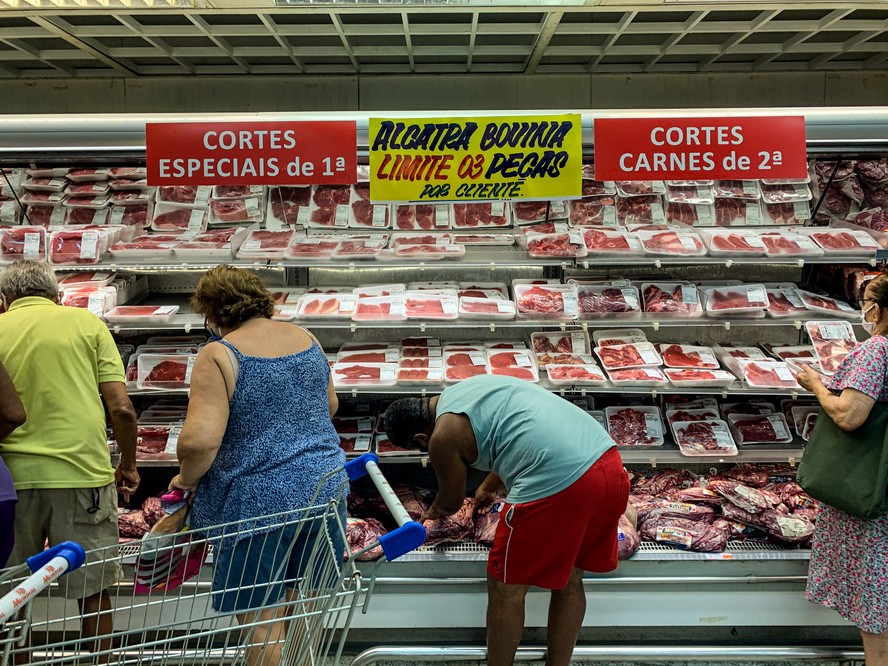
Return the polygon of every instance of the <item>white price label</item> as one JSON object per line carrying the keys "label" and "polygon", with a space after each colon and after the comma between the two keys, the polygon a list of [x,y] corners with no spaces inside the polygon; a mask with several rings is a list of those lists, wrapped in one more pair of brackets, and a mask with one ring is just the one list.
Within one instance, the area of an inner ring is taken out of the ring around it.
{"label": "white price label", "polygon": [[98,255],[98,241],[99,237],[96,232],[87,232],[82,235],[80,257],[82,259],[89,260],[96,259]]}
{"label": "white price label", "polygon": [[443,355],[443,350],[439,347],[428,347],[428,357],[431,358],[436,358],[434,357],[441,358]]}
{"label": "white price label", "polygon": [[496,300],[497,311],[502,314],[515,314],[515,305],[512,301],[500,300]]}
{"label": "white price label", "polygon": [[404,316],[405,308],[405,303],[403,299],[393,299],[391,302],[389,313],[391,317],[400,317]]}
{"label": "white price label", "polygon": [[291,292],[293,293],[288,293],[285,299],[285,304],[297,304],[299,300],[303,295],[297,292]]}
{"label": "white price label", "polygon": [[627,279],[613,279],[605,282],[605,285],[609,287],[619,288],[623,289],[631,287],[631,281]]}
{"label": "white price label", "polygon": [[627,289],[621,289],[621,294],[624,300],[631,310],[640,310],[640,304],[638,298],[637,292],[633,290]]}
{"label": "white price label", "polygon": [[698,187],[696,189],[696,197],[700,202],[705,203],[711,201],[712,197],[711,193],[709,189],[710,188]]}
{"label": "white price label", "polygon": [[40,246],[41,234],[37,232],[26,232],[24,238],[23,258],[27,260],[34,260],[38,258],[40,253]]}
{"label": "white price label", "polygon": [[645,430],[648,437],[653,438],[657,438],[662,437],[663,433],[659,415],[647,412],[644,413],[645,422]]}
{"label": "white price label", "polygon": [[694,353],[698,355],[700,360],[702,364],[709,366],[718,366],[718,362],[716,357],[714,353],[710,350],[705,348],[695,348]]}
{"label": "white price label", "polygon": [[151,316],[164,316],[169,315],[175,312],[176,310],[175,306],[160,306],[153,312]]}
{"label": "white price label", "polygon": [[383,365],[380,371],[380,381],[391,381],[395,379],[396,374],[397,370],[397,366],[389,365]]}
{"label": "white price label", "polygon": [[533,362],[527,355],[523,354],[516,354],[515,359],[517,367],[528,368],[533,367]]}
{"label": "white price label", "polygon": [[817,247],[815,243],[809,238],[805,236],[792,236],[792,239],[796,244],[799,248],[809,250],[815,250]]}
{"label": "white price label", "polygon": [[643,362],[648,365],[658,365],[660,362],[660,358],[652,346],[639,344],[635,346],[635,348]]}
{"label": "white price label", "polygon": [[480,352],[470,352],[469,357],[473,365],[479,366],[486,365],[486,360],[484,354]]}
{"label": "white price label", "polygon": [[819,327],[819,338],[825,341],[832,340],[851,339],[852,336],[849,332],[847,325],[843,323],[835,323],[833,324],[821,324]]}
{"label": "white price label", "polygon": [[125,208],[120,206],[112,207],[110,217],[110,224],[114,225],[118,225],[123,223],[123,219],[125,212]]}
{"label": "white price label", "polygon": [[384,355],[384,359],[386,363],[398,362],[400,358],[400,351],[397,349],[387,349]]}
{"label": "white price label", "polygon": [[711,423],[710,425],[711,431],[715,437],[716,443],[719,448],[728,449],[733,447],[734,443],[729,431],[721,424]]}
{"label": "white price label", "polygon": [[775,435],[778,440],[785,440],[791,438],[782,419],[778,416],[770,416],[768,419],[774,429]]}
{"label": "white price label", "polygon": [[652,222],[659,224],[665,224],[666,220],[663,205],[659,203],[655,203],[650,205]]}
{"label": "white price label", "polygon": [[256,219],[261,216],[261,212],[258,199],[252,198],[245,201],[246,215],[251,219]]}
{"label": "white price label", "polygon": [[64,225],[65,217],[65,208],[61,207],[55,207],[51,214],[49,225],[50,227],[60,226]]}
{"label": "white price label", "polygon": [[374,227],[385,227],[387,223],[387,211],[385,206],[373,206],[372,220],[371,225]]}
{"label": "white price label", "polygon": [[583,237],[581,231],[571,231],[568,235],[569,243],[574,245],[581,246],[585,245]]}
{"label": "white price label", "polygon": [[[308,226],[311,218],[309,206],[299,206],[296,218],[295,223],[304,227]],[[288,224],[293,224],[294,221],[288,215],[284,221]]]}
{"label": "white price label", "polygon": [[495,201],[490,203],[490,212],[491,216],[496,217],[500,217],[504,216],[505,212],[505,205],[503,201]]}
{"label": "white price label", "polygon": [[767,292],[765,286],[751,286],[747,288],[747,300],[751,306],[756,306],[760,304],[767,306],[769,302],[767,296]]}
{"label": "white price label", "polygon": [[262,249],[262,245],[261,241],[257,240],[249,240],[242,243],[241,250],[248,252],[259,251]]}
{"label": "white price label", "polygon": [[349,215],[349,207],[344,205],[337,205],[335,213],[334,226],[341,227],[345,227],[348,225]]}
{"label": "white price label", "polygon": [[369,451],[372,439],[370,435],[359,435],[355,440],[354,450],[357,454],[359,452],[361,453]]}
{"label": "white price label", "polygon": [[449,206],[441,204],[435,206],[435,226],[441,228],[449,228]]}
{"label": "white price label", "polygon": [[783,289],[778,292],[794,307],[800,309],[806,309],[805,305],[797,291],[790,289]]}
{"label": "white price label", "polygon": [[298,313],[298,307],[293,305],[289,306],[284,306],[277,308],[276,313],[279,318],[284,318],[291,319],[296,317]]}
{"label": "white price label", "polygon": [[696,251],[698,247],[697,243],[694,236],[687,232],[677,232],[676,235],[679,241],[683,248],[690,251]]}
{"label": "white price label", "polygon": [[[557,222],[553,224],[554,228],[554,233],[569,233],[569,227],[567,223],[561,222]],[[582,244],[582,237],[579,243]]]}
{"label": "white price label", "polygon": [[745,205],[745,220],[748,225],[759,225],[763,223],[762,210],[760,204],[756,203],[750,203]]}
{"label": "white price label", "polygon": [[807,199],[810,194],[808,190],[807,186],[799,184],[795,184],[791,185],[792,191],[794,197]]}
{"label": "white price label", "polygon": [[196,192],[194,203],[199,205],[206,204],[211,196],[212,188],[211,186],[198,186]]}
{"label": "white price label", "polygon": [[342,313],[350,313],[354,311],[356,303],[356,299],[350,299],[345,298],[341,299],[338,299],[339,307],[339,311]]}
{"label": "white price label", "polygon": [[751,196],[758,196],[758,187],[756,181],[742,181],[742,190],[744,195]]}
{"label": "white price label", "polygon": [[440,303],[441,301],[442,310],[445,315],[456,315],[458,312],[458,298],[450,296],[446,296],[441,298]]}
{"label": "white price label", "polygon": [[604,226],[611,226],[615,227],[618,226],[618,221],[616,213],[616,208],[613,206],[603,206],[600,213],[601,221],[600,223]]}
{"label": "white price label", "polygon": [[698,296],[696,288],[692,285],[681,285],[682,297],[682,302],[689,305],[697,305],[699,302]]}
{"label": "white price label", "polygon": [[367,418],[358,419],[357,424],[358,432],[365,433],[372,432],[373,428],[373,423],[371,419]]}
{"label": "white price label", "polygon": [[89,295],[87,309],[92,313],[99,317],[103,316],[105,304],[105,293],[94,293]]}
{"label": "white price label", "polygon": [[554,200],[550,202],[549,213],[549,218],[563,218],[567,216],[567,208],[565,202],[562,200]]}
{"label": "white price label", "polygon": [[632,234],[626,234],[625,237],[631,251],[639,251],[639,252],[643,250],[643,246],[640,238]]}
{"label": "white price label", "polygon": [[579,332],[573,331],[570,335],[572,353],[577,354],[581,354],[586,351],[587,339],[585,332]]}
{"label": "white price label", "polygon": [[186,372],[184,382],[186,384],[190,384],[191,377],[193,369],[193,367],[197,357],[195,356],[189,356],[187,363]]}
{"label": "white price label", "polygon": [[67,181],[63,178],[52,178],[46,187],[54,188],[63,188],[67,185]]}
{"label": "white price label", "polygon": [[871,249],[877,249],[880,247],[873,237],[872,237],[864,231],[860,230],[852,230],[849,232],[862,248]]}
{"label": "white price label", "polygon": [[164,454],[175,455],[177,452],[177,446],[181,431],[181,426],[174,426],[169,428],[168,435],[164,450]]}
{"label": "white price label", "polygon": [[578,297],[576,293],[571,291],[563,291],[564,315],[571,317],[577,317],[579,310]]}
{"label": "white price label", "polygon": [[789,367],[784,364],[780,363],[776,363],[772,366],[774,371],[779,380],[784,381],[794,381],[794,376],[792,372]]}
{"label": "white price label", "polygon": [[10,224],[15,222],[16,218],[16,203],[13,201],[9,201],[0,203],[0,222]]}
{"label": "white price label", "polygon": [[793,205],[794,212],[794,216],[797,221],[805,221],[810,219],[810,209],[807,201],[803,202],[795,202]]}
{"label": "white price label", "polygon": [[204,211],[194,210],[190,214],[188,223],[186,229],[187,232],[200,232],[202,229],[204,218]]}
{"label": "white price label", "polygon": [[714,224],[713,213],[713,209],[705,205],[700,205],[695,208],[698,224],[706,226]]}
{"label": "white price label", "polygon": [[443,369],[443,358],[438,357],[436,358],[427,358],[427,369],[435,369],[439,370]]}

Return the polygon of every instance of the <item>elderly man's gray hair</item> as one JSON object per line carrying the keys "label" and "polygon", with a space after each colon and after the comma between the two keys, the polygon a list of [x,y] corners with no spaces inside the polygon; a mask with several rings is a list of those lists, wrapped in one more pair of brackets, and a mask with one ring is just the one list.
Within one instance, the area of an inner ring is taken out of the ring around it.
{"label": "elderly man's gray hair", "polygon": [[20,261],[12,264],[0,272],[0,293],[8,305],[20,298],[31,297],[42,297],[52,300],[57,300],[59,293],[58,281],[52,268],[47,262],[33,261]]}

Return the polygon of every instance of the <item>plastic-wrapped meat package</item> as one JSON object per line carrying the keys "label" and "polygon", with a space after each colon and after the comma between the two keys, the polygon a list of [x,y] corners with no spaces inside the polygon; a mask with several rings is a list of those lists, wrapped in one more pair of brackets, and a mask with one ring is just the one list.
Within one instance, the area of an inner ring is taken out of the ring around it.
{"label": "plastic-wrapped meat package", "polygon": [[445,351],[444,358],[445,379],[450,382],[459,381],[478,375],[489,374],[487,361],[485,353],[480,351]]}
{"label": "plastic-wrapped meat package", "polygon": [[315,187],[311,202],[311,210],[309,222],[309,226],[326,228],[328,227],[347,228],[350,215],[350,203],[352,192],[352,187],[345,185],[320,185]]}
{"label": "plastic-wrapped meat package", "polygon": [[208,186],[197,186],[180,185],[176,186],[162,186],[157,189],[157,201],[174,203],[200,207],[205,207],[209,205],[210,197],[212,193],[212,187]]}
{"label": "plastic-wrapped meat package", "polygon": [[758,182],[754,180],[720,180],[715,182],[714,191],[715,197],[722,198],[736,199],[754,201],[758,201],[761,195]]}
{"label": "plastic-wrapped meat package", "polygon": [[678,283],[646,283],[641,286],[644,305],[644,312],[656,314],[694,317],[703,314],[697,289],[694,285]]}
{"label": "plastic-wrapped meat package", "polygon": [[517,201],[511,203],[512,214],[516,224],[521,225],[532,224],[545,221],[549,219],[548,214],[550,206],[549,202],[545,201]]}
{"label": "plastic-wrapped meat package", "polygon": [[715,222],[715,211],[712,204],[703,204],[670,202],[666,207],[666,221],[670,224],[679,224],[701,226],[712,226]]}
{"label": "plastic-wrapped meat package", "polygon": [[88,182],[80,184],[69,184],[64,190],[67,195],[77,197],[84,196],[107,195],[111,189],[106,182]]}
{"label": "plastic-wrapped meat package", "polygon": [[109,212],[109,208],[67,208],[65,214],[65,225],[104,225],[108,223]]}
{"label": "plastic-wrapped meat package", "polygon": [[768,289],[767,292],[769,302],[769,306],[767,312],[771,317],[779,318],[783,317],[800,316],[810,312],[804,303],[798,291],[794,289],[786,288],[781,289]]}
{"label": "plastic-wrapped meat package", "polygon": [[510,234],[455,234],[452,241],[457,244],[484,246],[501,246],[508,247],[514,245],[515,241],[515,237]]}
{"label": "plastic-wrapped meat package", "polygon": [[253,197],[264,197],[265,193],[265,186],[261,185],[216,185],[213,189],[212,197],[216,200],[224,200],[245,199]]}
{"label": "plastic-wrapped meat package", "polygon": [[640,239],[634,234],[621,230],[597,229],[589,228],[582,231],[583,238],[588,253],[606,255],[612,254],[617,255],[639,255],[644,254]]}
{"label": "plastic-wrapped meat package", "polygon": [[291,226],[300,225],[307,228],[310,216],[311,186],[281,186],[269,188],[266,215],[266,228],[280,228],[284,226]]}
{"label": "plastic-wrapped meat package", "polygon": [[719,420],[719,415],[717,409],[713,408],[684,408],[673,405],[666,409],[666,417],[667,423],[671,424],[677,422],[691,422]]}
{"label": "plastic-wrapped meat package", "polygon": [[635,328],[621,329],[596,330],[593,334],[594,346],[600,347],[618,346],[637,343],[647,343],[647,338],[642,330]]}
{"label": "plastic-wrapped meat package", "polygon": [[334,385],[341,386],[391,386],[396,383],[397,364],[375,363],[360,363],[338,362],[333,365],[332,374]]}
{"label": "plastic-wrapped meat package", "polygon": [[811,413],[806,416],[800,435],[803,441],[809,441],[817,420],[818,414],[816,413]]}
{"label": "plastic-wrapped meat package", "polygon": [[513,377],[533,382],[539,382],[539,375],[536,363],[533,356],[529,350],[490,350],[487,354],[487,359],[491,374]]}
{"label": "plastic-wrapped meat package", "polygon": [[[137,439],[136,456],[137,460],[153,460],[165,458],[164,453],[170,433],[170,426],[139,426]],[[169,457],[174,459],[176,454],[172,453]]]}
{"label": "plastic-wrapped meat package", "polygon": [[887,209],[888,207],[888,183],[882,183],[878,185],[868,185],[864,202],[867,207]]}
{"label": "plastic-wrapped meat package", "polygon": [[[363,518],[348,517],[346,528],[348,558],[377,542],[381,536],[386,535],[387,531],[379,521],[371,517]],[[355,557],[357,561],[372,561],[378,559],[384,555],[382,547],[378,545]]]}
{"label": "plastic-wrapped meat package", "polygon": [[0,263],[23,259],[30,260],[40,260],[45,258],[47,247],[47,231],[42,227],[24,226],[26,227],[0,228]]}
{"label": "plastic-wrapped meat package", "polygon": [[153,388],[172,389],[187,388],[190,383],[190,377],[189,366],[193,365],[194,356],[187,355],[169,356],[149,354],[143,354],[138,357],[139,377],[138,388]]}
{"label": "plastic-wrapped meat package", "polygon": [[768,232],[760,234],[760,237],[764,243],[767,249],[766,256],[821,256],[823,252],[811,239],[806,236],[789,232]]}
{"label": "plastic-wrapped meat package", "polygon": [[668,518],[681,518],[697,522],[712,523],[716,516],[715,510],[709,506],[702,504],[683,503],[660,498],[635,507],[637,511],[638,519],[642,523],[651,519]]}
{"label": "plastic-wrapped meat package", "polygon": [[350,213],[348,225],[353,228],[362,228],[385,229],[391,228],[390,208],[389,204],[373,205],[369,198],[369,186],[361,182],[352,189],[350,204]]}
{"label": "plastic-wrapped meat package", "polygon": [[876,184],[888,181],[888,159],[883,158],[876,160],[858,161],[855,168],[857,174],[866,182],[870,184]]}
{"label": "plastic-wrapped meat package", "polygon": [[282,258],[286,250],[295,238],[295,233],[290,230],[253,230],[243,242],[237,254],[239,258],[251,259],[262,258]]}
{"label": "plastic-wrapped meat package", "polygon": [[586,196],[577,200],[571,200],[568,205],[570,223],[576,226],[590,225],[613,226],[617,225],[617,217],[614,198],[610,196]]}
{"label": "plastic-wrapped meat package", "polygon": [[49,192],[62,192],[69,183],[65,178],[53,177],[32,177],[22,182],[22,187],[27,190]]}
{"label": "plastic-wrapped meat package", "polygon": [[635,528],[624,514],[619,518],[617,539],[618,545],[618,559],[622,561],[629,560],[639,548],[641,540],[639,535]]}
{"label": "plastic-wrapped meat package", "polygon": [[761,184],[762,199],[767,204],[776,204],[800,202],[808,202],[812,197],[811,192],[807,185],[797,184],[783,184],[775,185]]}
{"label": "plastic-wrapped meat package", "polygon": [[63,290],[60,301],[61,305],[69,307],[76,307],[89,310],[98,316],[101,316],[116,305],[117,290],[113,287],[87,286],[89,287],[67,288]]}
{"label": "plastic-wrapped meat package", "polygon": [[664,195],[666,191],[665,183],[661,181],[615,181],[618,194],[622,197],[634,197],[654,195]]}
{"label": "plastic-wrapped meat package", "polygon": [[[67,199],[67,195],[62,192],[57,192],[35,191],[25,190],[20,199],[23,204],[30,205],[39,205],[56,206],[61,205]],[[0,179],[0,183],[4,182]]]}
{"label": "plastic-wrapped meat package", "polygon": [[775,508],[775,504],[765,491],[749,486],[737,481],[713,478],[707,482],[707,488],[725,498],[734,506],[753,514],[757,514]]}
{"label": "plastic-wrapped meat package", "polygon": [[547,364],[545,368],[550,382],[556,385],[590,384],[594,385],[606,383],[607,379],[599,367],[594,364],[572,365],[563,365]]}
{"label": "plastic-wrapped meat package", "polygon": [[484,297],[480,298],[475,297],[459,296],[459,313],[460,317],[487,319],[513,319],[516,315],[516,306],[513,301],[501,299]]}
{"label": "plastic-wrapped meat package", "polygon": [[739,364],[743,378],[750,386],[758,388],[799,388],[795,378],[795,374],[785,363],[767,360],[757,360],[740,359]]}
{"label": "plastic-wrapped meat package", "polygon": [[564,320],[575,319],[578,315],[578,302],[576,288],[570,285],[516,285],[514,289],[519,318],[528,318]]}
{"label": "plastic-wrapped meat package", "polygon": [[449,245],[453,243],[453,238],[451,234],[396,234],[392,235],[389,245],[391,248],[395,248],[406,245],[433,245],[438,244]]}
{"label": "plastic-wrapped meat package", "polygon": [[402,321],[406,319],[404,311],[404,295],[390,295],[392,296],[368,297],[358,298],[352,317],[354,321]]}
{"label": "plastic-wrapped meat package", "polygon": [[710,253],[714,256],[723,255],[763,256],[767,249],[761,238],[753,232],[735,232],[711,231],[706,235]]}
{"label": "plastic-wrapped meat package", "polygon": [[664,430],[659,410],[655,407],[608,407],[605,412],[609,435],[620,446],[661,446],[664,442]]}
{"label": "plastic-wrapped meat package", "polygon": [[437,294],[433,292],[407,291],[404,299],[405,307],[405,313],[408,319],[419,319],[452,320],[458,318],[459,301],[455,291],[447,291],[441,294]]}
{"label": "plastic-wrapped meat package", "polygon": [[261,221],[264,216],[264,201],[257,197],[247,199],[215,200],[210,201],[211,223],[241,223]]}
{"label": "plastic-wrapped meat package", "polygon": [[147,169],[144,167],[113,167],[108,172],[109,177],[113,179],[145,179],[147,176]]}
{"label": "plastic-wrapped meat package", "polygon": [[765,223],[777,225],[794,225],[801,224],[810,219],[810,210],[808,202],[781,203],[765,203],[763,206],[763,216]]}
{"label": "plastic-wrapped meat package", "polygon": [[727,503],[722,508],[723,514],[726,519],[740,522],[760,529],[776,539],[790,543],[798,543],[806,541],[811,537],[815,529],[814,524],[807,519],[783,514],[776,510],[770,509],[755,513],[747,511],[731,503]]}
{"label": "plastic-wrapped meat package", "polygon": [[139,204],[116,205],[109,208],[109,223],[130,226],[147,227],[150,222],[148,202]]}
{"label": "plastic-wrapped meat package", "polygon": [[589,196],[616,195],[616,184],[612,181],[603,181],[595,179],[591,172],[583,171],[582,192],[583,197]]}
{"label": "plastic-wrapped meat package", "polygon": [[449,259],[454,259],[459,258],[465,255],[465,249],[463,245],[449,244],[435,244],[431,245],[419,244],[399,244],[394,249],[394,258],[401,259],[413,259],[425,261]]}
{"label": "plastic-wrapped meat package", "polygon": [[732,374],[726,371],[718,369],[699,369],[687,368],[683,369],[667,368],[664,371],[671,384],[680,388],[711,387],[728,387],[737,379]]}
{"label": "plastic-wrapped meat package", "polygon": [[763,315],[765,309],[770,305],[765,285],[739,285],[741,286],[702,289],[706,302],[706,312],[718,315],[739,315],[756,314]]}
{"label": "plastic-wrapped meat package", "polygon": [[691,422],[673,421],[672,428],[675,440],[682,454],[689,456],[730,456],[737,455],[738,451],[727,424],[720,420],[708,420]]}
{"label": "plastic-wrapped meat package", "polygon": [[623,225],[636,224],[665,224],[666,219],[661,197],[657,196],[639,196],[630,198],[616,197],[616,209],[618,221]]}
{"label": "plastic-wrapped meat package", "polygon": [[94,231],[56,231],[51,234],[49,242],[49,252],[50,262],[56,264],[94,264],[98,262],[104,249],[104,241],[100,234]]}
{"label": "plastic-wrapped meat package", "polygon": [[589,354],[589,347],[587,335],[583,332],[576,331],[569,333],[533,333],[531,336],[531,342],[534,352],[538,354],[543,353]]}
{"label": "plastic-wrapped meat package", "polygon": [[159,203],[155,208],[151,226],[152,230],[170,233],[174,233],[187,231],[192,232],[199,232],[207,229],[207,210],[190,208],[176,208]]}
{"label": "plastic-wrapped meat package", "polygon": [[669,231],[663,232],[641,231],[638,234],[644,249],[650,254],[670,256],[701,256],[706,254],[706,247],[699,236],[689,231]]}
{"label": "plastic-wrapped meat package", "polygon": [[821,368],[825,374],[833,375],[844,358],[856,345],[857,341],[853,330],[848,322],[837,322],[811,321],[806,323],[806,329],[813,345]]}
{"label": "plastic-wrapped meat package", "polygon": [[669,185],[667,188],[666,200],[668,203],[689,204],[714,204],[714,196],[712,187],[708,185],[699,185],[695,186],[687,185]]}
{"label": "plastic-wrapped meat package", "polygon": [[338,318],[343,319],[352,317],[356,307],[357,299],[353,294],[342,293],[333,295],[322,294],[304,295],[299,302],[299,316],[307,318]]}
{"label": "plastic-wrapped meat package", "polygon": [[641,312],[638,288],[632,287],[617,287],[582,285],[578,287],[580,319],[587,319],[611,317],[625,317],[639,314]]}
{"label": "plastic-wrapped meat package", "polygon": [[733,198],[716,198],[714,206],[715,216],[715,225],[721,226],[761,225],[763,219],[761,206],[758,201],[749,201]]}
{"label": "plastic-wrapped meat package", "polygon": [[708,523],[680,518],[659,518],[646,521],[641,525],[640,534],[643,540],[655,542],[685,550],[700,552],[723,552],[727,544],[727,537],[724,531]]}
{"label": "plastic-wrapped meat package", "polygon": [[849,317],[855,319],[859,316],[859,311],[846,303],[826,296],[816,294],[803,290],[798,290],[801,299],[808,310],[821,314],[845,317]]}
{"label": "plastic-wrapped meat package", "polygon": [[659,344],[659,350],[666,367],[676,368],[719,369],[719,363],[713,350],[709,347],[696,346],[677,344]]}
{"label": "plastic-wrapped meat package", "polygon": [[394,228],[407,231],[418,230],[450,229],[450,210],[448,205],[418,204],[420,205],[398,205],[395,210]]}
{"label": "plastic-wrapped meat package", "polygon": [[587,252],[582,235],[573,233],[559,233],[528,236],[527,245],[528,255],[533,258],[578,258],[586,256]]}
{"label": "plastic-wrapped meat package", "polygon": [[473,537],[475,528],[473,519],[475,500],[471,498],[466,498],[461,508],[454,514],[450,516],[431,521],[427,521],[423,524],[427,532],[426,546],[432,546],[447,543],[458,543]]}
{"label": "plastic-wrapped meat package", "polygon": [[373,259],[377,257],[385,245],[385,241],[381,240],[343,239],[333,251],[333,258],[340,259]]}
{"label": "plastic-wrapped meat package", "polygon": [[[827,181],[832,175],[834,182],[844,181],[854,175],[856,171],[857,162],[853,160],[843,160],[838,164],[834,161],[827,161],[814,159],[811,164],[814,174],[822,180]],[[832,174],[835,170],[835,175]]]}
{"label": "plastic-wrapped meat package", "polygon": [[453,228],[503,227],[510,225],[505,203],[498,201],[487,203],[461,204],[453,204],[451,218]]}
{"label": "plastic-wrapped meat package", "polygon": [[477,543],[484,545],[491,546],[493,543],[497,527],[505,501],[504,499],[498,499],[489,506],[479,508],[475,516],[475,526],[473,539]]}
{"label": "plastic-wrapped meat package", "polygon": [[758,415],[732,415],[728,417],[731,426],[741,444],[758,444],[765,443],[772,444],[792,442],[792,437],[787,424],[782,414]]}
{"label": "plastic-wrapped meat package", "polygon": [[646,342],[621,345],[596,347],[594,351],[601,361],[604,368],[608,370],[618,369],[648,367],[655,367],[662,364],[662,359],[652,344]]}
{"label": "plastic-wrapped meat package", "polygon": [[144,514],[142,510],[137,510],[127,511],[123,509],[118,509],[118,531],[121,539],[140,539],[150,531],[150,527],[145,520]]}
{"label": "plastic-wrapped meat package", "polygon": [[809,235],[826,253],[855,254],[870,255],[881,247],[872,236],[861,230],[822,229],[824,230],[812,230]]}
{"label": "plastic-wrapped meat package", "polygon": [[287,248],[284,254],[285,258],[297,260],[324,259],[331,259],[334,251],[338,248],[340,241],[334,238],[316,237],[304,237],[296,240]]}

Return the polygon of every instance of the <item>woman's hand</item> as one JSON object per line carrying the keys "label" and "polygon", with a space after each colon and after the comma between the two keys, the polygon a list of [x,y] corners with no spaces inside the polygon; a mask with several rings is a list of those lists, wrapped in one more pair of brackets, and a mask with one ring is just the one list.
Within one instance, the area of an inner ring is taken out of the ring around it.
{"label": "woman's hand", "polygon": [[169,490],[180,489],[186,491],[195,491],[198,484],[190,485],[185,483],[182,478],[181,474],[174,476],[171,481],[168,488]]}
{"label": "woman's hand", "polygon": [[822,386],[822,382],[819,374],[810,365],[806,365],[796,374],[796,380],[801,387],[805,389],[813,392],[818,385]]}

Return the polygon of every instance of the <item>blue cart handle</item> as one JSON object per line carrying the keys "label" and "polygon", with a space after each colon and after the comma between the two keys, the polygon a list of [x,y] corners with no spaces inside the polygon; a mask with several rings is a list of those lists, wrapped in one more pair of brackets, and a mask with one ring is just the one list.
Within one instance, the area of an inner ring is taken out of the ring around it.
{"label": "blue cart handle", "polygon": [[32,573],[40,569],[53,559],[57,557],[61,557],[67,561],[68,565],[66,573],[77,569],[84,563],[86,555],[84,550],[79,544],[69,541],[61,543],[46,550],[27,559],[26,563],[29,569]]}

